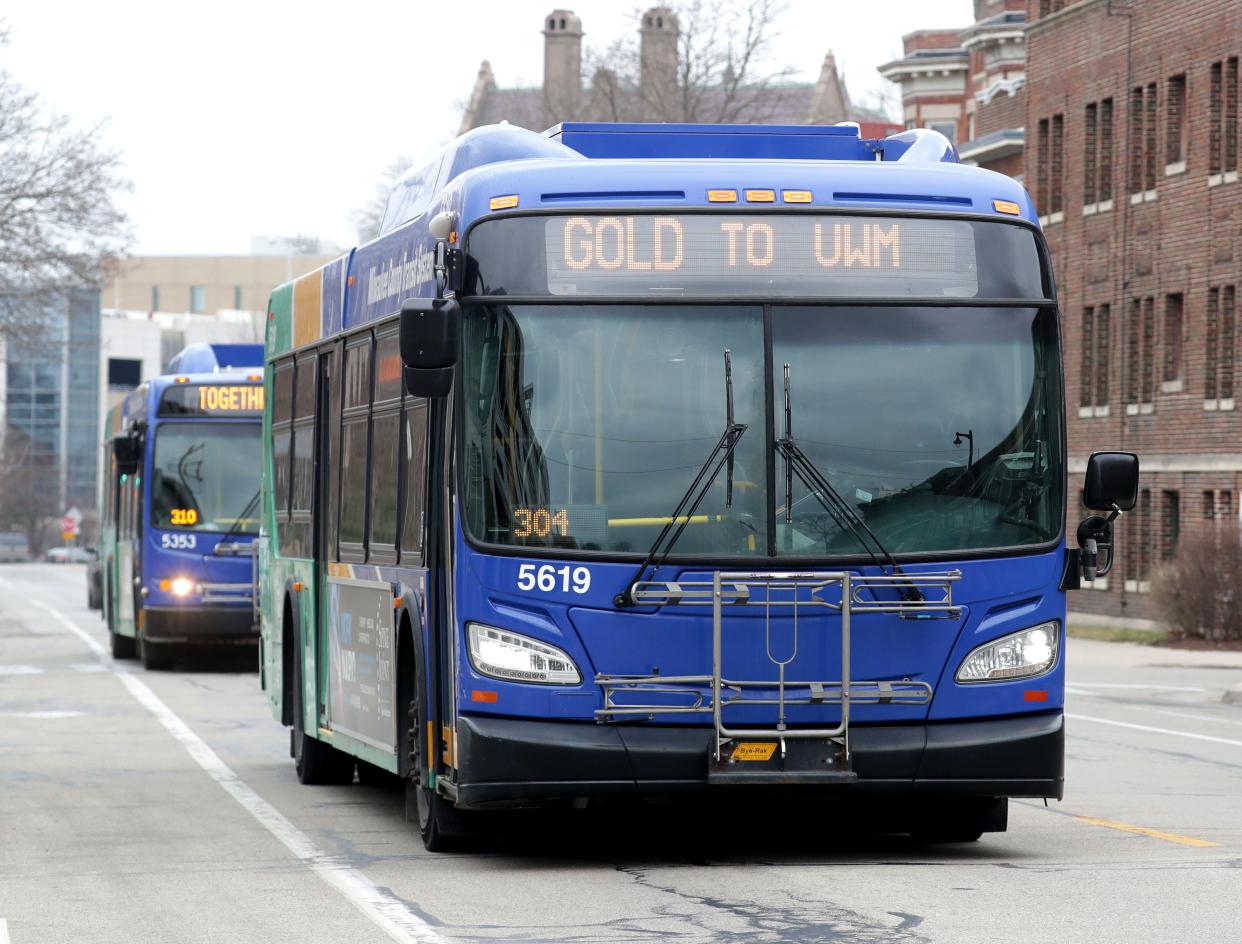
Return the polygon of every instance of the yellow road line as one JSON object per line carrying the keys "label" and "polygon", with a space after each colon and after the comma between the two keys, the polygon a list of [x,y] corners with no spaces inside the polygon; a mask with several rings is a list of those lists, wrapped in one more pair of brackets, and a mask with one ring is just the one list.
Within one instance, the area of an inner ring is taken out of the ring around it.
{"label": "yellow road line", "polygon": [[1141,835],[1183,845],[1202,848],[1219,846],[1220,843],[1115,821],[1100,818],[1085,816],[1074,816],[1076,820],[1090,824]]}

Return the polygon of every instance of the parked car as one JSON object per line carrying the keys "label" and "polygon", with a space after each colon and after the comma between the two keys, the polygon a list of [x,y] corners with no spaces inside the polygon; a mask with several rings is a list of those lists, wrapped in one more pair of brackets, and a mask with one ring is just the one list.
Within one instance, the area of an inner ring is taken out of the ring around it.
{"label": "parked car", "polygon": [[55,563],[87,563],[91,558],[90,552],[86,548],[67,546],[49,548],[44,555],[44,561]]}
{"label": "parked car", "polygon": [[29,548],[25,535],[19,532],[0,532],[0,562],[25,562],[30,560]]}

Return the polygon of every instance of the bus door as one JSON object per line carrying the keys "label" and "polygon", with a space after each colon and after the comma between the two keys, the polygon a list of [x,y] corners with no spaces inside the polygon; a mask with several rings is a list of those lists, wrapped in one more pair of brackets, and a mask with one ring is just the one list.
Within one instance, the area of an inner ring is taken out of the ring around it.
{"label": "bus door", "polygon": [[[120,512],[118,518],[116,548],[118,582],[115,589],[118,620],[132,627],[134,618],[134,565],[133,557],[135,512],[134,507],[134,474],[129,474],[120,486]],[[136,636],[136,626],[133,630]]]}
{"label": "bus door", "polygon": [[[324,679],[328,726],[387,753],[396,751],[397,715],[394,704],[394,631],[393,582],[383,571],[396,565],[398,455],[400,442],[401,365],[395,330],[380,332],[377,352],[367,331],[346,340],[341,371],[329,402],[329,460],[323,464],[340,473],[335,495],[339,508],[335,558],[326,569],[321,663],[331,670]],[[339,428],[339,449],[330,443]]]}

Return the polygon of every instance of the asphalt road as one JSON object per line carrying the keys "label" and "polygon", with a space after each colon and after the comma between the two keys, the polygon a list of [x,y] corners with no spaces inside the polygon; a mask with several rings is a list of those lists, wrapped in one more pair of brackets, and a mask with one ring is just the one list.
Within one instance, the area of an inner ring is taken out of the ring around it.
{"label": "asphalt road", "polygon": [[111,664],[99,615],[85,609],[84,569],[71,565],[0,566],[0,944],[38,942],[441,942],[449,941],[698,942],[1159,942],[1242,941],[1242,707],[1222,704],[1221,693],[1242,679],[1242,657],[1071,640],[1067,796],[1062,803],[1012,802],[1009,831],[965,846],[920,845],[837,807],[721,807],[699,802],[638,811],[510,818],[508,835],[457,854],[429,855],[403,817],[401,795],[383,787],[302,787],[295,780],[286,732],[271,719],[254,673],[235,663],[149,674],[133,663]]}

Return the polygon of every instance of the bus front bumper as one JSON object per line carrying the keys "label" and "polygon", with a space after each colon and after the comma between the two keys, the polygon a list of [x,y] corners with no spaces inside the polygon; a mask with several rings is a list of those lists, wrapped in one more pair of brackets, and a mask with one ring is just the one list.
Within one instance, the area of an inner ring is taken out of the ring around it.
{"label": "bus front bumper", "polygon": [[[607,725],[464,716],[458,719],[457,754],[458,758],[457,805],[464,808],[485,808],[558,798],[624,794],[642,795],[706,789],[712,729],[668,726]],[[1034,715],[914,725],[852,726],[850,730],[851,765],[858,779],[832,788],[852,792],[920,792],[965,797],[1062,797],[1064,774],[1064,723],[1061,711]]]}
{"label": "bus front bumper", "polygon": [[206,645],[211,644],[255,644],[258,640],[258,633],[254,623],[252,609],[248,606],[197,606],[157,607],[145,606],[143,610],[144,627],[143,632],[144,640],[157,645],[172,644]]}

